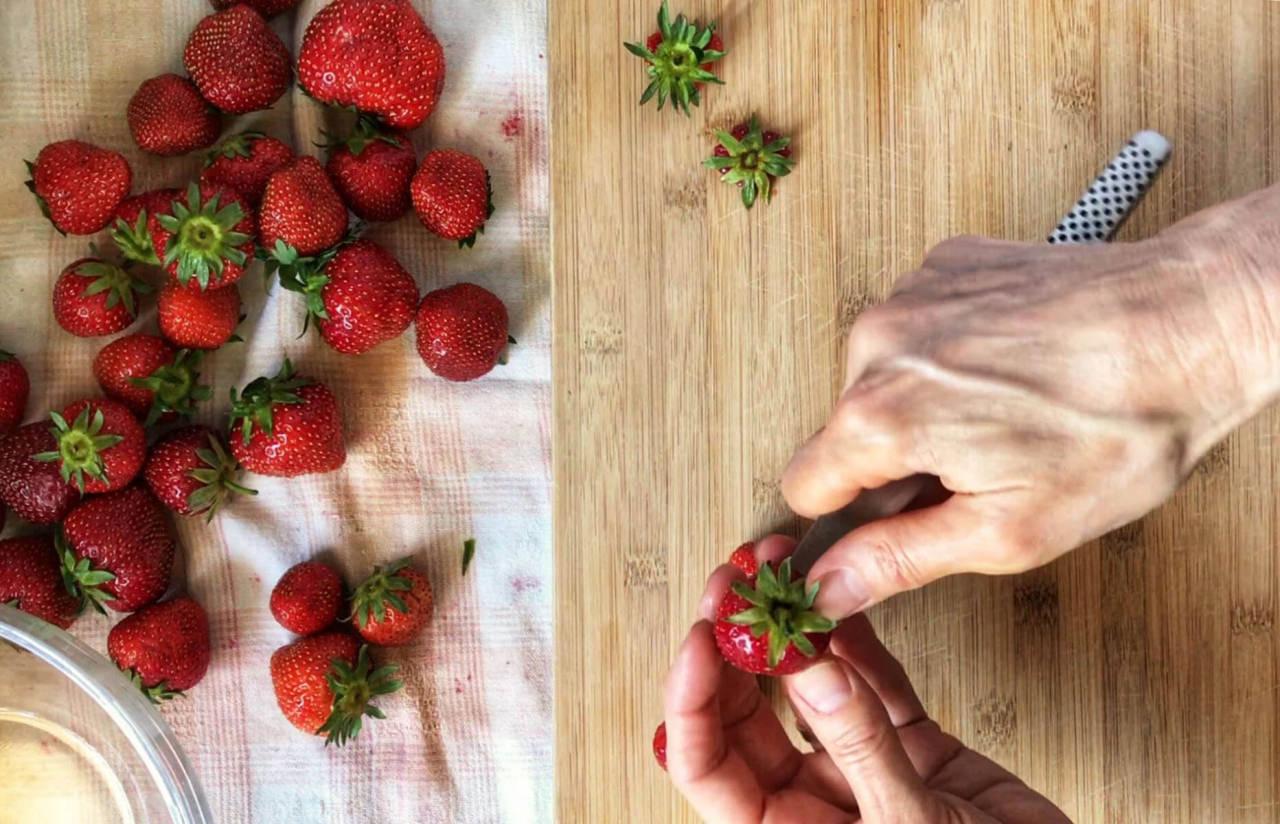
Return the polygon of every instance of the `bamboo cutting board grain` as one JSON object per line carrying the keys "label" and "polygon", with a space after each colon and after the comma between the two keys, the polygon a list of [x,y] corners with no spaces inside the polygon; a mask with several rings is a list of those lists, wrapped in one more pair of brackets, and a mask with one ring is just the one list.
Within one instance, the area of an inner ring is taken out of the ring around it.
{"label": "bamboo cutting board grain", "polygon": [[[690,621],[706,575],[741,541],[773,529],[798,532],[776,482],[793,449],[825,419],[840,385],[843,334],[863,307],[880,300],[931,244],[961,232],[1040,240],[1111,153],[1139,127],[1161,130],[1176,142],[1174,159],[1121,239],[1150,235],[1183,215],[1278,180],[1280,143],[1271,126],[1280,115],[1280,4],[1263,0],[724,0],[686,0],[685,11],[718,20],[732,52],[719,69],[728,86],[712,90],[693,119],[634,105],[645,83],[640,63],[620,46],[653,30],[657,0],[550,0],[555,284],[558,790],[560,817],[567,822],[692,821],[649,755],[649,738],[660,717],[662,676]],[[1280,699],[1275,612],[1280,416],[1272,411],[1211,454],[1170,505],[1044,570],[1009,579],[952,579],[874,610],[873,619],[942,725],[1014,770],[1081,822],[1280,822]],[[710,153],[712,128],[729,128],[752,112],[795,137],[798,167],[771,206],[747,213],[698,161]]]}

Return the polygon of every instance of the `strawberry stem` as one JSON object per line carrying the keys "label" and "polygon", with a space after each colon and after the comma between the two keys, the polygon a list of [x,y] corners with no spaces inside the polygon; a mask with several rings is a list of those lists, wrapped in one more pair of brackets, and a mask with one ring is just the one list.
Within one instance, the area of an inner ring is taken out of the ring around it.
{"label": "strawberry stem", "polygon": [[388,605],[402,613],[408,613],[408,606],[398,593],[409,591],[412,587],[411,581],[396,574],[409,565],[409,559],[403,559],[385,567],[376,567],[371,575],[360,585],[352,596],[353,619],[359,628],[364,628],[369,624],[371,614],[374,620],[381,622],[385,619]]}
{"label": "strawberry stem", "polygon": [[309,380],[295,377],[294,370],[290,360],[286,358],[279,372],[273,378],[259,377],[246,386],[238,397],[235,388],[231,390],[232,411],[231,416],[231,426],[233,431],[238,420],[242,438],[246,445],[250,442],[255,425],[269,436],[273,435],[273,407],[278,404],[298,404],[302,401],[295,391],[311,384]]}
{"label": "strawberry stem", "polygon": [[362,645],[358,653],[356,667],[339,658],[332,659],[326,679],[333,696],[331,714],[317,732],[326,734],[326,744],[344,745],[361,731],[364,716],[385,719],[384,713],[370,702],[377,697],[397,692],[404,684],[393,677],[399,668],[395,665],[387,665],[373,670],[368,645]]}
{"label": "strawberry stem", "polygon": [[205,467],[189,470],[187,475],[203,485],[189,495],[187,502],[192,513],[207,512],[206,523],[210,522],[226,501],[232,494],[257,495],[258,491],[237,483],[241,472],[240,464],[227,452],[218,436],[209,434],[209,449],[197,449],[196,454]]}

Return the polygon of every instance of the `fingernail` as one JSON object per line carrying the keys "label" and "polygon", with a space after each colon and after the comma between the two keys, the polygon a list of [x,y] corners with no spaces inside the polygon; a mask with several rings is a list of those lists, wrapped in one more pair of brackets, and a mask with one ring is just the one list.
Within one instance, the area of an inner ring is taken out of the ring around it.
{"label": "fingernail", "polygon": [[852,689],[847,676],[840,665],[834,661],[826,660],[812,666],[793,677],[792,686],[804,702],[821,714],[831,714],[847,704],[852,699]]}
{"label": "fingernail", "polygon": [[870,594],[860,578],[848,570],[836,570],[820,578],[818,584],[819,588],[815,606],[821,614],[834,619],[842,619],[862,610],[871,602]]}

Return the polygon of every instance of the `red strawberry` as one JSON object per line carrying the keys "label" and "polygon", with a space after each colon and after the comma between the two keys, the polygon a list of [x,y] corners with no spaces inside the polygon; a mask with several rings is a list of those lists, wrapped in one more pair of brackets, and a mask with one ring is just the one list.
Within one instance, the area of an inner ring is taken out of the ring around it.
{"label": "red strawberry", "polygon": [[208,104],[190,80],[177,74],[164,74],[143,81],[128,104],[127,119],[133,139],[143,151],[163,156],[174,156],[209,147],[217,140],[221,127],[221,118],[217,110]]}
{"label": "red strawberry", "polygon": [[382,719],[386,716],[371,702],[374,698],[398,691],[403,683],[393,678],[398,668],[394,665],[373,669],[367,647],[350,633],[334,631],[302,638],[274,652],[270,662],[271,678],[278,705],[285,716],[295,727],[308,734],[326,736],[326,742],[342,746],[361,732],[363,716]]}
{"label": "red strawberry", "polygon": [[66,630],[70,627],[81,611],[79,602],[67,590],[63,583],[58,555],[50,536],[31,536],[0,541],[0,603],[8,604]]}
{"label": "red strawberry", "polygon": [[211,657],[211,647],[208,617],[203,607],[190,597],[180,596],[168,601],[144,607],[116,624],[108,633],[107,648],[112,660],[154,704],[182,695],[201,681],[207,672]]}
{"label": "red strawberry", "polygon": [[157,601],[169,587],[175,549],[163,508],[143,485],[134,485],[117,492],[87,498],[68,514],[59,537],[64,577],[70,590],[81,600],[101,612],[103,606],[122,612],[130,612]]}
{"label": "red strawberry", "polygon": [[98,493],[115,491],[130,484],[141,469],[146,453],[146,433],[125,405],[104,398],[78,401],[65,408],[61,414],[51,413],[54,426],[51,431],[56,441],[55,449],[32,456],[35,460],[58,464],[61,477],[83,492]]}
{"label": "red strawberry", "polygon": [[333,568],[321,562],[311,561],[295,565],[284,573],[271,592],[269,605],[271,613],[282,627],[300,635],[310,635],[327,629],[337,621],[342,602],[343,581]]}
{"label": "red strawberry", "polygon": [[412,144],[403,135],[377,131],[367,119],[361,118],[353,135],[345,141],[331,145],[326,170],[349,208],[360,218],[370,221],[393,221],[407,213],[412,204],[410,187],[417,165],[416,155]]}
{"label": "red strawberry", "polygon": [[333,471],[344,465],[346,454],[341,413],[335,398],[326,385],[296,376],[288,359],[274,378],[260,377],[246,386],[239,397],[232,391],[232,432],[239,428],[239,436],[232,436],[232,453],[248,471],[270,476],[288,477]]}
{"label": "red strawberry", "polygon": [[241,4],[205,17],[196,26],[186,44],[183,57],[185,67],[203,97],[225,113],[239,114],[269,108],[286,90],[292,77],[290,54],[286,46],[258,12],[249,6]]}
{"label": "red strawberry", "polygon": [[665,722],[659,724],[655,731],[652,741],[652,749],[656,760],[660,767],[665,770],[667,769],[667,733]]}
{"label": "red strawberry", "polygon": [[161,337],[151,335],[135,334],[117,339],[102,349],[94,360],[93,369],[97,381],[108,396],[122,403],[137,415],[145,417],[144,426],[150,426],[161,420],[169,421],[179,416],[190,417],[194,412],[196,402],[208,400],[212,393],[207,386],[199,384],[201,353],[176,349]]}
{"label": "red strawberry", "polygon": [[817,584],[806,587],[804,577],[792,574],[790,559],[785,559],[776,569],[770,564],[761,565],[758,578],[735,582],[718,606],[714,631],[718,647],[727,662],[746,672],[769,675],[783,675],[798,672],[808,667],[827,649],[835,622],[811,609],[818,591]]}
{"label": "red strawberry", "polygon": [[772,199],[775,180],[790,174],[795,164],[791,159],[790,140],[770,131],[763,131],[757,118],[753,116],[749,122],[735,127],[731,133],[717,132],[718,142],[713,157],[703,163],[709,168],[716,169],[727,183],[737,185],[742,191],[743,204],[750,210],[761,196],[767,202]]}
{"label": "red strawberry", "polygon": [[170,283],[158,295],[158,323],[163,336],[175,345],[189,349],[216,350],[231,340],[241,319],[241,297],[236,285],[209,291],[198,291]]}
{"label": "red strawberry", "polygon": [[755,552],[755,542],[747,542],[736,548],[730,557],[729,563],[739,569],[749,578],[753,578],[757,576],[759,569],[758,561]]}
{"label": "red strawberry", "polygon": [[385,568],[379,567],[354,592],[351,599],[353,624],[366,641],[381,646],[402,646],[411,642],[421,633],[432,617],[434,604],[431,586],[427,577],[409,565],[409,560],[401,560]]}
{"label": "red strawberry", "polygon": [[224,438],[206,426],[189,426],[168,434],[153,446],[144,469],[144,479],[155,497],[169,509],[181,515],[207,514],[206,521],[211,520],[232,494],[257,495],[256,491],[239,484],[241,468],[229,452]]}
{"label": "red strawberry", "polygon": [[280,141],[257,132],[248,131],[225,139],[209,153],[200,180],[202,184],[226,187],[238,192],[247,203],[256,208],[259,203],[271,175],[292,163],[296,156],[292,148]]}
{"label": "red strawberry", "polygon": [[32,178],[26,184],[36,196],[42,211],[62,234],[86,235],[96,233],[107,226],[120,202],[128,195],[132,184],[132,173],[128,162],[118,153],[76,140],[65,140],[44,146],[33,163],[26,163]]}
{"label": "red strawberry", "polygon": [[212,0],[212,4],[215,9],[223,10],[242,2],[252,7],[266,19],[293,9],[298,4],[300,0]]}
{"label": "red strawberry", "polygon": [[96,258],[83,258],[72,263],[63,270],[53,287],[52,302],[55,319],[64,330],[79,337],[93,337],[113,334],[124,330],[134,322],[137,316],[137,299],[139,294],[150,292],[151,287],[132,276],[123,269],[109,262]]}
{"label": "red strawberry", "polygon": [[25,368],[14,354],[0,349],[0,436],[14,431],[22,421],[29,396],[30,386],[28,374]]}
{"label": "red strawberry", "polygon": [[298,59],[299,82],[309,95],[325,104],[353,108],[376,116],[393,129],[410,130],[422,124],[435,108],[445,81],[445,60],[442,46],[408,0],[335,0],[315,15],[305,31]]}
{"label": "red strawberry", "polygon": [[420,220],[427,229],[440,237],[458,241],[460,247],[471,247],[493,213],[492,190],[486,169],[478,159],[460,152],[449,150],[436,150],[426,155],[412,181],[411,189],[414,208]]}
{"label": "red strawberry", "polygon": [[631,43],[624,44],[630,52],[645,61],[650,82],[640,100],[641,106],[656,96],[660,111],[669,98],[675,110],[691,114],[690,106],[700,105],[702,91],[706,83],[722,85],[722,81],[712,72],[713,64],[724,56],[724,44],[713,25],[701,27],[680,15],[672,21],[667,1],[664,0],[658,14],[658,30],[651,35],[645,44]]}
{"label": "red strawberry", "polygon": [[260,243],[265,250],[278,258],[282,253],[281,244],[292,249],[297,256],[314,256],[338,244],[346,233],[348,222],[347,210],[324,169],[315,158],[305,156],[299,158],[290,166],[278,171],[271,176],[263,195],[258,217]]}
{"label": "red strawberry", "polygon": [[174,202],[181,199],[184,193],[179,189],[167,188],[147,192],[127,198],[116,208],[111,233],[112,239],[124,258],[128,260],[157,266],[161,263],[155,253],[152,242],[153,223],[158,215],[170,213]]}
{"label": "red strawberry", "polygon": [[515,342],[508,335],[508,316],[504,304],[488,290],[470,283],[462,283],[426,294],[419,308],[416,320],[417,350],[430,371],[453,382],[474,380],[488,373],[502,358],[507,345]]}
{"label": "red strawberry", "polygon": [[169,213],[157,216],[152,228],[152,241],[156,254],[173,280],[192,289],[215,289],[228,286],[238,280],[254,253],[255,222],[252,210],[234,190],[193,182],[188,188],[185,200],[175,201]]}
{"label": "red strawberry", "polygon": [[74,485],[63,478],[59,467],[55,462],[36,460],[37,455],[57,450],[59,444],[51,432],[48,420],[28,424],[7,435],[0,438],[0,500],[20,518],[34,524],[46,525],[61,521],[74,505],[80,500],[81,494]]}

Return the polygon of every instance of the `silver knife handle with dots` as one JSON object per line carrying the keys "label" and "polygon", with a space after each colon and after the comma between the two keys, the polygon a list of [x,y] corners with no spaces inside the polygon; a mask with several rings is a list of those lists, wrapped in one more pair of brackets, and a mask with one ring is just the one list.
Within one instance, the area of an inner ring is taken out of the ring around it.
{"label": "silver knife handle with dots", "polygon": [[1102,172],[1049,237],[1048,242],[1052,244],[1097,243],[1109,240],[1139,202],[1169,157],[1172,149],[1170,141],[1156,131],[1142,131],[1134,136]]}

